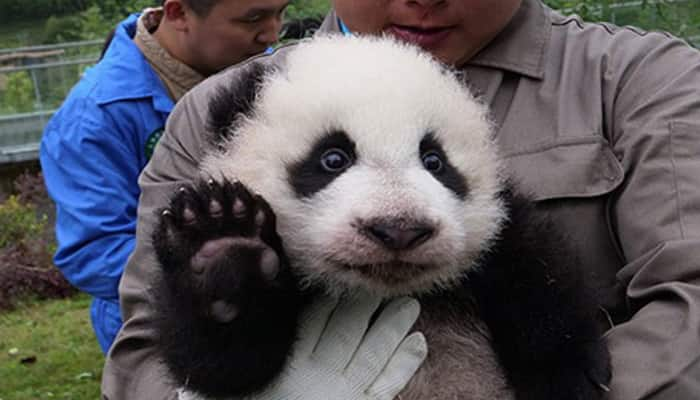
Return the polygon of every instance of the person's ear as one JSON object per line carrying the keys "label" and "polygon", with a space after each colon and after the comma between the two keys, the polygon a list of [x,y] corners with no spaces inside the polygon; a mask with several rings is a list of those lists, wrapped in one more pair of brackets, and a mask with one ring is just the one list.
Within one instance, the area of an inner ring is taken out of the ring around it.
{"label": "person's ear", "polygon": [[179,31],[186,31],[188,26],[188,18],[191,11],[181,0],[166,0],[163,5],[163,18],[165,18],[172,27]]}

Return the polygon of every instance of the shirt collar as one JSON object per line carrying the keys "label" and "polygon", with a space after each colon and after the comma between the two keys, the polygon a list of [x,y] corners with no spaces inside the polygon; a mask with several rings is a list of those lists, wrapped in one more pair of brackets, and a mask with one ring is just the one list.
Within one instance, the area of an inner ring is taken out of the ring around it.
{"label": "shirt collar", "polygon": [[93,67],[95,73],[99,73],[100,81],[108,84],[98,84],[97,90],[95,94],[98,105],[116,101],[151,97],[156,110],[168,113],[172,110],[173,102],[168,95],[166,90],[162,83],[132,39],[136,32],[138,14],[132,14],[128,18],[118,25],[113,39],[102,60]]}
{"label": "shirt collar", "polygon": [[340,19],[332,8],[331,11],[327,14],[317,32],[322,33],[334,33],[343,32],[343,31],[340,25]]}
{"label": "shirt collar", "polygon": [[[508,25],[484,48],[475,55],[467,64],[477,66],[506,70],[537,79],[542,79],[544,75],[544,64],[549,44],[551,25],[548,15],[548,11],[539,0],[523,0],[522,5]],[[344,32],[341,22],[333,10],[327,16],[318,32]]]}
{"label": "shirt collar", "polygon": [[523,0],[521,7],[508,25],[484,48],[469,61],[467,65],[472,65],[502,69],[537,79],[543,79],[545,63],[552,27],[548,15],[548,11],[539,0]]}

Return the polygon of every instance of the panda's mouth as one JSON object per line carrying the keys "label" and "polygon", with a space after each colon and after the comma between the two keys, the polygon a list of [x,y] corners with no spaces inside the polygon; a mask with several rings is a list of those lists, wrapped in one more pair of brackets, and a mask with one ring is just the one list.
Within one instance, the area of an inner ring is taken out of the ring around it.
{"label": "panda's mouth", "polygon": [[380,282],[389,285],[404,284],[415,280],[429,272],[435,269],[435,265],[425,264],[407,263],[399,260],[391,262],[364,264],[343,264],[341,268],[351,271],[364,277],[364,278]]}

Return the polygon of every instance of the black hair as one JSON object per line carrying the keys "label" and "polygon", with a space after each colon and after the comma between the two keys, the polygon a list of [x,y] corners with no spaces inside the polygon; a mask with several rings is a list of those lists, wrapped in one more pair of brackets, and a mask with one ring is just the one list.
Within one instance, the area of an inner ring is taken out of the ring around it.
{"label": "black hair", "polygon": [[281,40],[300,39],[307,37],[311,37],[321,25],[323,21],[323,16],[312,16],[314,17],[309,17],[293,19],[286,21],[281,28],[280,37]]}
{"label": "black hair", "polygon": [[[200,17],[204,17],[208,15],[211,10],[220,0],[182,0],[182,2],[188,6],[194,13]],[[162,1],[165,2],[165,0]]]}
{"label": "black hair", "polygon": [[108,48],[112,42],[116,33],[116,28],[114,28],[110,30],[110,31],[107,35],[103,44],[100,55],[98,61],[102,59],[107,51]]}

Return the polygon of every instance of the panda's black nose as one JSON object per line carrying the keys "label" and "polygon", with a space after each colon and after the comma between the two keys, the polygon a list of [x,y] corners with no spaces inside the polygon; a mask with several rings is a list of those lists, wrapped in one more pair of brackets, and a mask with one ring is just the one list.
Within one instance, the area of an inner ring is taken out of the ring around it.
{"label": "panda's black nose", "polygon": [[417,247],[424,243],[434,235],[434,228],[426,224],[408,224],[404,221],[382,221],[365,225],[360,231],[365,236],[388,249],[396,251],[409,250]]}

